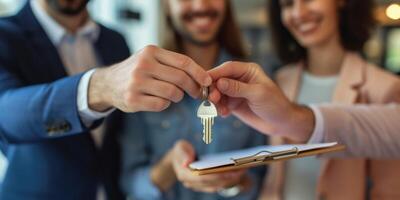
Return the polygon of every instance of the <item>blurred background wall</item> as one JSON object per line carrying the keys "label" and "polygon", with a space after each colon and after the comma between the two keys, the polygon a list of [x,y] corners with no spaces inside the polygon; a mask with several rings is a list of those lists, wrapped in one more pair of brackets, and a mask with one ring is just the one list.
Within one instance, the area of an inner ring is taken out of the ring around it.
{"label": "blurred background wall", "polygon": [[[161,19],[161,0],[91,0],[90,7],[90,12],[93,18],[102,23],[112,28],[116,29],[125,35],[131,49],[134,52],[149,44],[159,44],[159,39],[163,32],[164,23]],[[396,73],[400,73],[400,0],[376,0],[378,7],[376,10],[376,17],[379,22],[379,26],[370,41],[366,46],[364,52],[365,56],[372,62],[376,63]],[[238,21],[245,36],[246,41],[251,57],[263,65],[271,66],[271,71],[280,64],[273,54],[270,43],[270,34],[266,12],[266,4],[267,0],[231,0],[234,4]],[[0,0],[0,15],[9,15],[17,12],[20,8],[27,0]]]}
{"label": "blurred background wall", "polygon": [[[91,17],[109,27],[116,29],[124,35],[130,47],[132,52],[134,52],[149,44],[159,44],[159,39],[163,32],[164,25],[161,19],[161,0],[91,0],[90,7]],[[379,25],[373,36],[365,47],[363,54],[368,60],[377,64],[394,73],[400,74],[400,0],[376,0],[378,6],[375,13],[376,17],[379,21]],[[231,0],[234,4],[238,21],[245,36],[246,43],[252,59],[268,69],[267,73],[271,74],[279,67],[279,62],[274,55],[270,43],[270,33],[266,11],[266,4],[267,0]],[[15,14],[27,0],[0,0],[0,16],[5,16]],[[7,163],[4,157],[0,152],[0,184],[7,165]]]}

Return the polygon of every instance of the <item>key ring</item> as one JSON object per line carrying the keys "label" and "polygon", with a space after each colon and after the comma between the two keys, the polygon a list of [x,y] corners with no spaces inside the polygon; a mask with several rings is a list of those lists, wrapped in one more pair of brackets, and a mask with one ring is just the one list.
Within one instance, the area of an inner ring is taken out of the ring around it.
{"label": "key ring", "polygon": [[201,98],[200,96],[201,100],[207,100],[208,98],[209,93],[208,88],[209,87],[202,87],[201,90]]}

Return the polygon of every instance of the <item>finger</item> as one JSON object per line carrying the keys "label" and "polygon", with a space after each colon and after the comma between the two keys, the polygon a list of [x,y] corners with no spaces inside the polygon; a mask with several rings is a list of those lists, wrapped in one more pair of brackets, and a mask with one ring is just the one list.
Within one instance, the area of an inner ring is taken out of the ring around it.
{"label": "finger", "polygon": [[241,77],[242,77],[252,71],[255,70],[255,65],[251,63],[240,62],[232,61],[228,61],[219,66],[212,69],[208,71],[209,75],[211,76],[212,80],[216,81],[217,80],[224,77],[229,78],[235,79]]}
{"label": "finger", "polygon": [[182,169],[179,171],[179,175],[178,179],[182,182],[186,184],[201,186],[206,185],[211,185],[212,183],[220,181],[222,177],[220,175],[216,174],[212,174],[199,176],[194,174],[189,170],[186,168],[187,169]]}
{"label": "finger", "polygon": [[210,88],[210,91],[208,99],[215,104],[218,104],[220,100],[222,95],[218,90],[215,85],[214,83]]}
{"label": "finger", "polygon": [[254,92],[249,84],[244,83],[236,80],[226,78],[222,78],[217,81],[217,87],[220,92],[230,97],[239,97],[246,98],[250,97],[251,93]]}
{"label": "finger", "polygon": [[196,192],[207,193],[214,193],[218,191],[219,189],[211,187],[208,187],[200,186],[193,184],[195,185],[188,183],[183,183],[184,187],[185,187]]}
{"label": "finger", "polygon": [[211,85],[212,81],[211,77],[210,76],[202,67],[195,63],[192,59],[187,56],[177,53],[160,48],[159,47],[155,54],[155,58],[161,63],[178,69],[182,70],[193,78],[198,83],[203,86],[207,86]]}
{"label": "finger", "polygon": [[176,153],[177,159],[180,164],[182,167],[186,167],[192,162],[195,160],[195,151],[192,145],[188,142],[184,140],[179,140],[175,145]]}
{"label": "finger", "polygon": [[140,111],[157,112],[159,112],[168,108],[171,102],[165,99],[158,97],[146,95],[142,95],[137,101],[138,106]]}
{"label": "finger", "polygon": [[180,88],[189,94],[191,97],[196,98],[200,95],[200,86],[187,74],[183,71],[166,65],[161,64],[158,64],[157,67],[150,68],[148,72],[149,75],[156,79],[168,82]]}
{"label": "finger", "polygon": [[227,185],[229,183],[235,182],[238,179],[244,174],[240,172],[224,172],[226,173],[215,174],[211,174],[200,176],[198,176],[194,175],[187,179],[186,180],[185,182],[193,186],[198,187],[219,187]]}
{"label": "finger", "polygon": [[244,102],[243,99],[237,98],[230,98],[228,99],[226,104],[228,109],[231,110],[235,110],[237,108]]}
{"label": "finger", "polygon": [[230,112],[228,105],[228,97],[224,95],[223,97],[222,95],[219,106],[219,110],[218,110],[220,115],[223,117],[225,117],[229,116]]}
{"label": "finger", "polygon": [[201,191],[204,192],[204,189],[207,188],[213,188],[218,189],[216,188],[221,188],[220,184],[226,180],[215,180],[214,182],[210,183],[194,182],[185,182],[186,187],[190,188],[197,191]]}
{"label": "finger", "polygon": [[194,174],[187,168],[181,167],[183,166],[178,166],[176,170],[178,180],[186,185],[189,185],[193,188],[197,188],[205,186],[211,186],[218,185],[222,178],[224,178],[224,177],[218,174],[214,174],[208,175],[199,176]]}
{"label": "finger", "polygon": [[[237,185],[241,183],[244,173],[242,172],[233,172],[235,173],[227,174],[223,175],[222,181],[219,181],[214,184],[215,185],[209,186],[215,188],[219,190],[224,188],[231,187],[234,185]],[[207,186],[202,186],[205,187],[209,187]]]}
{"label": "finger", "polygon": [[222,179],[222,176],[220,179],[216,179],[212,181],[210,181],[204,182],[206,181],[198,182],[186,182],[185,184],[189,187],[193,189],[205,191],[203,190],[207,188],[213,191],[217,191],[220,189],[228,187],[234,185],[238,184],[240,182],[240,178],[236,177],[237,178]]}
{"label": "finger", "polygon": [[225,176],[224,177],[229,179],[230,178],[239,178],[243,176],[246,172],[246,170],[242,169],[241,170],[237,170],[229,172],[227,172],[221,175]]}
{"label": "finger", "polygon": [[200,187],[192,186],[191,189],[197,192],[206,193],[212,194],[217,192],[221,189],[220,188],[212,187]]}
{"label": "finger", "polygon": [[217,111],[219,116],[225,118],[229,116],[231,112],[230,111],[227,106],[223,104],[219,104],[218,106],[217,104]]}
{"label": "finger", "polygon": [[160,97],[164,99],[172,101],[176,103],[182,100],[184,96],[184,95],[183,91],[178,88],[174,85],[170,83],[158,80],[148,80],[143,82],[143,85],[146,85],[140,91],[146,94],[157,97]]}
{"label": "finger", "polygon": [[218,191],[222,189],[219,187],[203,187],[202,189],[203,191],[201,192],[213,194],[214,193],[218,192]]}

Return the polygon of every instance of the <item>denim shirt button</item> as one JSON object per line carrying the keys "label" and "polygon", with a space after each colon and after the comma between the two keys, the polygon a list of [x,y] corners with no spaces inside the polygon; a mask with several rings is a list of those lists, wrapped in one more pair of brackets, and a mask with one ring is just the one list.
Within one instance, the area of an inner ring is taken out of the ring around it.
{"label": "denim shirt button", "polygon": [[166,129],[170,128],[171,124],[170,124],[169,120],[163,120],[161,123],[161,127],[165,129]]}

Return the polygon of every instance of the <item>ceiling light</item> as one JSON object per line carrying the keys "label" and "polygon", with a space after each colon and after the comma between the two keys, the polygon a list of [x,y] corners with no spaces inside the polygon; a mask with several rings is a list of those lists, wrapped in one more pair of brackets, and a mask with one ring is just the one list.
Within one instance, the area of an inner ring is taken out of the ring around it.
{"label": "ceiling light", "polygon": [[392,4],[388,6],[386,10],[386,14],[388,18],[395,20],[399,20],[400,18],[400,5],[398,4]]}

